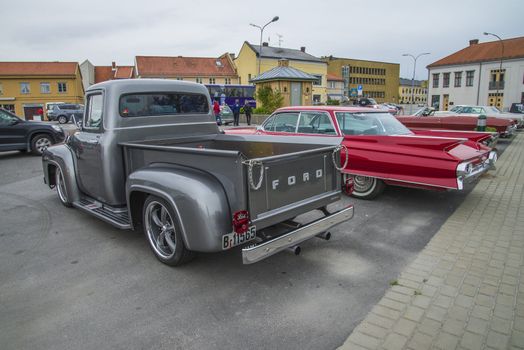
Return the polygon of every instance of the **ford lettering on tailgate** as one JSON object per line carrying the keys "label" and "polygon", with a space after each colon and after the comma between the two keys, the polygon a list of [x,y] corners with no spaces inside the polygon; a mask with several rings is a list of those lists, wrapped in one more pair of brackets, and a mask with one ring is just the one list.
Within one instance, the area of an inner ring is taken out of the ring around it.
{"label": "ford lettering on tailgate", "polygon": [[255,215],[288,205],[329,191],[334,180],[332,171],[331,158],[327,153],[317,153],[315,154],[298,157],[291,157],[285,162],[268,162],[264,164],[264,180],[260,189],[256,191],[250,188],[250,211],[251,215]]}

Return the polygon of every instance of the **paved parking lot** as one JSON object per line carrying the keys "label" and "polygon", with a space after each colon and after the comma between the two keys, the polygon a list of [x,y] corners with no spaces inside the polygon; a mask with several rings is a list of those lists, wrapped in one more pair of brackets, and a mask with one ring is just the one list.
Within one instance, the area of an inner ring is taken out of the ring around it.
{"label": "paved parking lot", "polygon": [[[333,230],[332,241],[312,240],[302,245],[303,253],[298,257],[283,253],[253,265],[242,265],[239,251],[200,255],[188,265],[172,269],[156,261],[141,232],[121,231],[79,211],[61,206],[54,192],[43,184],[39,158],[14,152],[0,154],[0,267],[0,349],[90,349],[99,348],[212,349],[217,348],[240,349],[250,348],[331,349],[341,345],[354,328],[381,298],[392,280],[410,263],[465,198],[465,193],[443,192],[390,188],[377,201],[360,201],[345,196],[338,206],[355,203],[355,218]],[[502,140],[499,148],[503,149],[507,141]]]}

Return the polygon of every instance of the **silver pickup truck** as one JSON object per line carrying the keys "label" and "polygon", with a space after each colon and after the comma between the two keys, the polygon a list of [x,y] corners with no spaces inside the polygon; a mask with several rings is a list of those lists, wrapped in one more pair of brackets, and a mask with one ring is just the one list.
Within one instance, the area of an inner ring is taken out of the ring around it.
{"label": "silver pickup truck", "polygon": [[[49,147],[43,155],[44,181],[51,188],[56,188],[62,205],[80,209],[122,229],[142,228],[153,251],[159,260],[170,265],[178,265],[191,259],[195,252],[216,252],[242,245],[243,262],[249,265],[313,237],[329,238],[328,229],[353,217],[353,206],[331,213],[326,209],[327,205],[340,199],[339,138],[264,137],[249,135],[225,135],[218,129],[210,105],[208,93],[204,85],[179,81],[138,79],[105,82],[91,86],[86,92],[86,109],[81,129],[60,145]],[[312,222],[299,224],[291,219],[301,214],[319,209],[323,217]]]}

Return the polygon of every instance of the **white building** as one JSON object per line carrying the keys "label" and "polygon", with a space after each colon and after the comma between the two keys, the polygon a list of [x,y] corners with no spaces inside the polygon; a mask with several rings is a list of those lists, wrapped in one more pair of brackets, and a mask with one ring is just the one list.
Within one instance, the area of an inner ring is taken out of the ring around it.
{"label": "white building", "polygon": [[507,110],[514,103],[524,101],[524,37],[501,40],[498,40],[479,44],[478,39],[470,40],[469,46],[437,61],[427,66],[429,71],[428,100],[429,104],[441,110],[447,110],[454,105],[464,104],[471,105],[489,105],[496,106],[502,110]]}

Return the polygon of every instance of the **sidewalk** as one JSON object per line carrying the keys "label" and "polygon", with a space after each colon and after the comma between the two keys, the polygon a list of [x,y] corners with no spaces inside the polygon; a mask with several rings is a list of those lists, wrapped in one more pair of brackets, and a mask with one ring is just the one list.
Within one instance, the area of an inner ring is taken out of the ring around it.
{"label": "sidewalk", "polygon": [[524,349],[524,133],[518,133],[496,164],[497,170],[485,174],[462,204],[446,222],[412,263],[405,269],[380,301],[355,329],[339,349]]}

